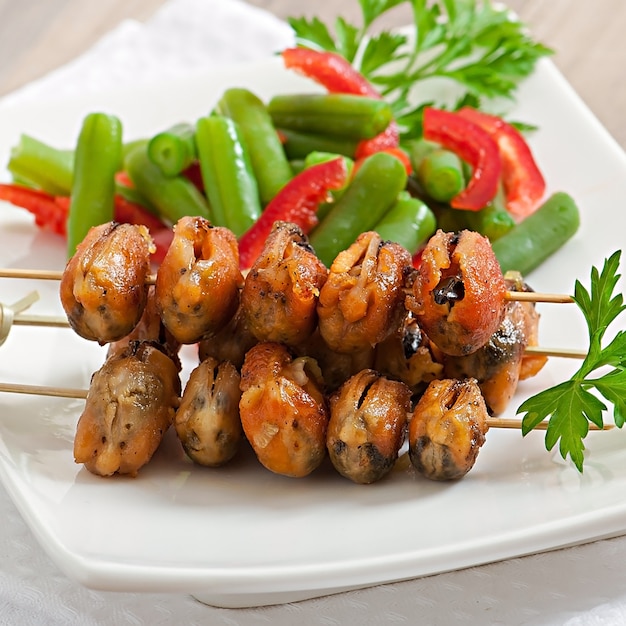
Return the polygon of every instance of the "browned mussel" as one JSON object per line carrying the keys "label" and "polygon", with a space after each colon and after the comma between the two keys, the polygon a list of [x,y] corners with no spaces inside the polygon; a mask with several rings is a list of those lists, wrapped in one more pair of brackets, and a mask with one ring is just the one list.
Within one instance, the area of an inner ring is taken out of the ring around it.
{"label": "browned mussel", "polygon": [[396,331],[404,316],[404,288],[406,279],[411,267],[411,258],[408,252],[397,244],[387,241],[383,242],[376,232],[368,232],[360,235],[354,244],[337,256],[331,266],[327,280],[320,293],[318,308],[320,333],[331,350],[341,353],[359,352],[374,346]]}
{"label": "browned mussel", "polygon": [[130,333],[141,318],[147,299],[146,279],[150,271],[150,255],[153,244],[147,229],[142,226],[110,222],[91,229],[65,267],[60,285],[60,299],[70,325],[81,337],[103,344],[121,339]]}
{"label": "browned mussel", "polygon": [[177,341],[184,344],[195,343],[216,332],[228,323],[238,308],[240,288],[243,280],[239,267],[239,257],[237,241],[233,233],[225,228],[213,226],[203,217],[183,217],[175,225],[173,240],[159,268],[156,281],[156,301],[163,323]]}
{"label": "browned mussel", "polygon": [[473,379],[445,379],[432,381],[415,407],[409,422],[409,455],[411,462],[420,474],[432,480],[452,480],[461,478],[473,467],[488,430],[488,411],[477,382]]}
{"label": "browned mussel", "polygon": [[160,344],[177,364],[179,371],[183,368],[178,355],[180,347],[180,343],[176,341],[163,324],[156,305],[155,288],[153,284],[148,287],[148,294],[146,304],[141,318],[130,334],[119,340],[109,344],[107,348],[107,358],[118,352],[125,351],[131,341],[149,341]]}
{"label": "browned mussel", "polygon": [[411,407],[411,390],[401,382],[387,379],[374,370],[363,370],[348,380],[330,399],[330,417],[327,436],[327,447],[332,464],[340,474],[356,483],[367,484],[380,480],[393,468],[405,438],[407,415]]}
{"label": "browned mussel", "polygon": [[[445,358],[445,377],[450,378],[464,378],[471,377],[477,379],[483,396],[491,415],[498,415],[504,412],[515,392],[522,373],[523,365],[525,361],[524,374],[525,378],[538,372],[548,359],[543,355],[525,355],[527,346],[536,344],[537,340],[539,316],[533,302],[509,301],[504,304],[504,316],[498,328],[485,345],[467,356]],[[507,290],[512,291],[525,291],[529,289],[519,277],[506,280]]]}
{"label": "browned mussel", "polygon": [[221,466],[233,458],[239,448],[243,435],[239,414],[240,386],[240,376],[234,365],[226,361],[220,362],[213,358],[209,357],[198,365],[191,373],[174,420],[176,432],[188,456],[198,464],[213,467]]}
{"label": "browned mussel", "polygon": [[485,344],[497,329],[503,317],[506,286],[499,265],[488,240],[476,232],[464,230],[459,233],[444,232],[439,229],[424,248],[419,269],[415,275],[411,294],[407,297],[406,306],[415,316],[418,323],[428,336],[444,353],[455,356],[470,354]]}
{"label": "browned mussel", "polygon": [[150,342],[131,342],[125,351],[116,353],[105,361],[104,365],[93,375],[84,410],[79,419],[74,444],[74,455],[76,463],[83,463],[90,472],[99,475],[127,474],[134,476],[152,457],[173,420],[179,401],[181,386],[177,366],[161,347]]}
{"label": "browned mussel", "polygon": [[442,353],[432,344],[419,326],[411,313],[407,313],[403,322],[395,333],[376,346],[375,357],[375,369],[384,375],[402,381],[411,389],[414,394],[421,394],[427,385],[433,380],[442,377],[443,373]]}
{"label": "browned mussel", "polygon": [[315,254],[298,225],[286,222],[276,222],[260,255],[247,274],[241,297],[241,306],[248,328],[259,341],[275,341],[294,346],[302,343],[310,337],[317,325],[317,304],[320,291],[327,278],[327,269]]}
{"label": "browned mussel", "polygon": [[321,464],[326,452],[326,433],[328,421],[328,409],[322,390],[321,374],[314,360],[308,357],[293,358],[286,345],[273,342],[264,342],[256,345],[247,353],[241,374],[241,387],[240,416],[245,434],[260,462],[268,469],[278,474],[293,477],[302,477],[309,474]]}
{"label": "browned mussel", "polygon": [[198,344],[199,361],[203,361],[210,356],[220,361],[228,361],[240,369],[244,361],[246,352],[255,345],[258,341],[249,328],[240,307],[228,323],[209,338],[201,340]]}

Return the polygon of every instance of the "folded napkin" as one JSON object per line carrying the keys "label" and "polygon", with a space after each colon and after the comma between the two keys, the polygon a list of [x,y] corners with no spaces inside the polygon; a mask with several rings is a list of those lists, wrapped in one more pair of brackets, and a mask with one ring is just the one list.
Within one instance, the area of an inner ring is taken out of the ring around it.
{"label": "folded napkin", "polygon": [[207,68],[228,64],[257,60],[271,55],[293,43],[293,33],[287,24],[266,11],[237,0],[170,0],[145,23],[127,19],[106,35],[84,54],[66,65],[2,98],[3,104],[13,104],[52,95],[56,97],[70,96],[79,93],[96,93],[119,87],[152,83],[182,76]]}

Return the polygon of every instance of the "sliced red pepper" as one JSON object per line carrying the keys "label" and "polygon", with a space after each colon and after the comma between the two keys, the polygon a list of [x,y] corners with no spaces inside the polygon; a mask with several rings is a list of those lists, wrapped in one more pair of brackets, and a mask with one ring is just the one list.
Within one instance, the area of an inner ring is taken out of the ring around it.
{"label": "sliced red pepper", "polygon": [[355,152],[355,158],[364,158],[380,151],[385,151],[399,148],[399,129],[395,120],[392,120],[383,132],[370,139],[363,140],[358,143]]}
{"label": "sliced red pepper", "polygon": [[348,171],[344,158],[340,157],[316,164],[300,172],[283,187],[270,202],[254,225],[239,238],[240,264],[243,270],[251,267],[260,254],[275,222],[284,221],[296,223],[307,235],[317,223],[316,213],[319,205],[326,200],[330,191],[342,188],[347,183]]}
{"label": "sliced red pepper", "polygon": [[[331,52],[325,52],[302,48],[287,48],[282,53],[285,67],[295,70],[319,83],[332,93],[340,93],[358,95],[380,99],[381,95],[376,88],[341,55]],[[399,147],[399,130],[396,122],[392,121],[384,131],[372,139],[364,140],[358,144],[355,155],[356,159],[366,157],[378,151]]]}
{"label": "sliced red pepper", "polygon": [[67,209],[55,202],[54,196],[42,191],[32,189],[16,184],[0,184],[0,199],[27,210],[35,217],[35,223],[39,228],[53,232],[60,235],[66,235]]}
{"label": "sliced red pepper", "polygon": [[[46,192],[29,188],[15,184],[0,184],[0,199],[27,210],[34,215],[36,225],[43,230],[47,230],[62,236],[67,237],[67,222],[71,200],[69,196],[54,196]],[[154,260],[158,262],[167,250],[172,236],[172,229],[167,226],[157,217],[141,206],[127,200],[117,194],[114,198],[114,211],[116,221],[125,223],[140,224],[148,228],[154,240],[157,251],[153,256]]]}
{"label": "sliced red pepper", "polygon": [[282,53],[283,60],[286,68],[293,69],[314,80],[324,87],[331,93],[339,93],[361,95],[369,97],[380,98],[380,94],[363,75],[359,72],[341,55],[331,52],[319,51],[300,47],[284,49]]}
{"label": "sliced red pepper", "polygon": [[533,156],[532,151],[521,133],[515,128],[499,117],[482,112],[470,107],[464,107],[458,112],[461,116],[477,124],[487,132],[496,142],[498,146],[502,163],[502,179],[505,193],[507,209],[517,218],[524,218],[538,207],[545,193],[546,185],[545,180]]}
{"label": "sliced red pepper", "polygon": [[424,138],[439,144],[455,153],[473,168],[472,176],[465,189],[450,201],[451,206],[458,209],[479,210],[496,196],[502,170],[502,165],[498,146],[493,138],[477,124],[463,117],[459,113],[447,111],[426,106],[423,117],[423,130]]}

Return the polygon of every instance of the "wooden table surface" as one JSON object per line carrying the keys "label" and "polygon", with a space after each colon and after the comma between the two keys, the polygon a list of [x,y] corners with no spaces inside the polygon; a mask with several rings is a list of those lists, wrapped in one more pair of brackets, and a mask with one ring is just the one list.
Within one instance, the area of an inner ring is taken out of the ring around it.
{"label": "wooden table surface", "polygon": [[[626,22],[626,2],[622,0],[517,0],[509,0],[505,3],[512,8],[529,27],[534,37],[555,50],[554,61],[572,85],[620,144],[626,149]],[[100,0],[93,2],[76,0],[0,0],[0,96],[7,93],[65,63],[90,47],[97,39],[124,19],[131,18],[142,21],[150,18],[167,0]],[[331,20],[339,13],[352,20],[358,20],[358,1],[318,0],[312,4],[294,0],[247,0],[253,4],[266,9],[283,18],[290,15],[317,15],[326,20]],[[386,25],[406,23],[408,13],[399,8],[393,11]]]}

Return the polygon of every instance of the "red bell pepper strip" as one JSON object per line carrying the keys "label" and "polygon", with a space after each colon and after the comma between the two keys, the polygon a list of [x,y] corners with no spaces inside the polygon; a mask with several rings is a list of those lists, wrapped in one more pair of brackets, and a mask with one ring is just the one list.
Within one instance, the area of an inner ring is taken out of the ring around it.
{"label": "red bell pepper strip", "polygon": [[[29,188],[16,184],[0,184],[0,199],[27,210],[34,215],[36,225],[43,230],[47,230],[64,237],[67,237],[67,221],[71,200],[70,196],[54,196],[46,192]],[[157,249],[153,256],[153,260],[157,262],[164,256],[173,235],[173,231],[154,215],[141,206],[131,202],[119,195],[114,196],[114,216],[116,221],[123,223],[141,224],[148,228],[154,240]]]}
{"label": "red bell pepper strip", "polygon": [[502,163],[502,180],[504,188],[507,208],[511,214],[517,218],[523,218],[534,211],[538,206],[545,193],[546,185],[544,178],[523,135],[515,128],[499,117],[485,113],[470,107],[463,107],[458,111],[461,116],[477,124],[487,132],[496,142],[498,146]]}
{"label": "red bell pepper strip", "polygon": [[0,199],[27,210],[34,215],[36,224],[39,228],[53,232],[60,235],[66,236],[66,225],[68,209],[55,201],[55,197],[45,192],[14,184],[0,184]]}
{"label": "red bell pepper strip", "polygon": [[[293,69],[314,80],[324,87],[331,93],[341,93],[357,95],[380,99],[381,95],[376,88],[341,55],[331,52],[324,52],[303,48],[289,48],[282,51],[283,60],[286,68]],[[364,140],[358,144],[355,155],[356,159],[366,157],[378,151],[399,146],[399,130],[396,122],[392,121],[384,131],[372,139]]]}
{"label": "red bell pepper strip", "polygon": [[262,251],[265,243],[276,221],[284,221],[294,223],[300,227],[306,235],[318,222],[316,214],[319,204],[325,201],[330,191],[342,188],[346,184],[349,173],[344,158],[338,157],[314,165],[300,172],[285,185],[268,204],[256,222],[239,238],[240,265],[242,269],[250,268]]}
{"label": "red bell pepper strip", "polygon": [[392,120],[384,131],[380,133],[376,136],[370,139],[361,140],[358,144],[355,151],[355,158],[364,158],[373,154],[379,151],[384,151],[392,149],[397,149],[399,146],[399,129],[395,120]]}
{"label": "red bell pepper strip", "polygon": [[359,95],[376,98],[380,98],[379,92],[341,55],[331,52],[323,52],[300,47],[284,49],[282,53],[283,60],[286,68],[293,69],[314,80],[324,87],[331,93],[339,93]]}
{"label": "red bell pepper strip", "polygon": [[502,166],[499,149],[494,139],[476,123],[466,119],[457,113],[429,107],[425,107],[423,118],[423,134],[425,139],[438,143],[456,154],[473,168],[472,176],[465,189],[454,197],[450,203],[453,208],[471,210],[479,210],[486,206],[496,195],[501,174]]}

